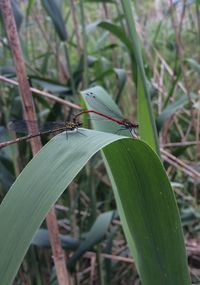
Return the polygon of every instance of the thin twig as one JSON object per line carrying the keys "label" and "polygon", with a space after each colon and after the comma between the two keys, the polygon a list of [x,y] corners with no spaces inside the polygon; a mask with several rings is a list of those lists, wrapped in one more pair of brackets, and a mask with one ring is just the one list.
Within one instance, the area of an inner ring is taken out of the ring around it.
{"label": "thin twig", "polygon": [[191,167],[189,166],[184,162],[178,158],[168,152],[163,149],[161,149],[161,152],[162,158],[170,164],[181,169],[183,172],[191,177],[200,181],[200,173]]}
{"label": "thin twig", "polygon": [[[105,258],[108,259],[119,261],[125,262],[128,263],[134,264],[134,260],[131,258],[120,256],[113,255],[109,254],[101,253],[100,255]],[[95,255],[97,254],[94,252],[88,252],[90,251],[86,252],[85,256],[89,258],[90,258]]]}
{"label": "thin twig", "polygon": [[60,58],[60,57],[52,43],[52,41],[47,37],[47,33],[46,32],[43,28],[41,24],[38,16],[34,13],[32,13],[33,15],[33,17],[37,24],[39,28],[44,39],[46,40],[47,44],[51,49],[56,56],[58,55],[58,63],[60,67],[61,73],[62,71],[62,76],[65,81],[69,79],[69,73],[67,69],[66,71],[66,66],[68,65],[64,65],[61,59]]}
{"label": "thin twig", "polygon": [[75,30],[77,45],[77,50],[78,54],[80,54],[82,49],[81,44],[79,29],[78,24],[76,13],[76,9],[75,6],[76,5],[74,0],[70,0],[71,10],[73,22]]}
{"label": "thin twig", "polygon": [[166,143],[162,145],[164,148],[168,148],[177,147],[191,146],[195,145],[195,146],[199,145],[200,147],[200,141],[187,141],[183,142],[179,142],[171,143]]}
{"label": "thin twig", "polygon": [[[36,94],[43,96],[49,99],[57,102],[72,108],[80,110],[81,108],[80,106],[71,102],[70,101],[59,98],[56,96],[45,91],[44,91],[34,88],[31,87],[30,90]],[[11,79],[9,79],[6,77],[0,75],[0,80],[4,81],[11,84],[18,86],[20,84],[16,81]]]}
{"label": "thin twig", "polygon": [[[163,63],[166,70],[171,77],[175,76],[174,75],[173,71],[161,55],[156,48],[153,48],[159,60]],[[187,94],[187,91],[183,84],[179,81],[178,81],[177,85],[178,85],[181,90],[182,90],[184,94]]]}
{"label": "thin twig", "polygon": [[193,109],[193,105],[191,96],[187,82],[187,77],[185,73],[185,68],[183,64],[183,60],[184,56],[183,53],[183,49],[181,41],[181,37],[182,25],[184,18],[185,14],[186,0],[183,1],[182,9],[180,17],[180,21],[178,25],[177,17],[175,17],[174,12],[174,8],[173,10],[174,5],[172,0],[168,1],[170,2],[171,7],[170,7],[172,23],[174,29],[176,42],[175,40],[176,46],[176,54],[174,70],[177,71],[178,61],[179,59],[179,62],[181,70],[184,80],[187,91],[186,93],[190,107],[191,118],[187,133],[185,137],[188,135],[191,129],[191,128],[195,126],[195,122]]}

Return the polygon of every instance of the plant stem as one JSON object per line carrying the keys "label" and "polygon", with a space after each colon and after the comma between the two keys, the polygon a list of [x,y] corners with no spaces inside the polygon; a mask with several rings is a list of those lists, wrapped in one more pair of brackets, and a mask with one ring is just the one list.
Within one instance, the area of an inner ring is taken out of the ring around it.
{"label": "plant stem", "polygon": [[[28,123],[30,121],[36,121],[36,115],[31,92],[29,84],[26,73],[22,52],[14,18],[12,10],[11,3],[9,0],[2,0],[0,3],[6,31],[16,70],[17,78],[19,85],[20,96],[21,96],[24,114],[25,119],[27,120],[27,124],[29,133],[38,133],[38,127]],[[69,284],[69,280],[68,275],[65,264],[65,257],[60,243],[58,227],[54,209],[51,209],[48,214],[46,219],[52,248],[54,261],[56,269],[58,281],[59,285],[64,285]],[[40,150],[42,146],[41,142],[40,137],[36,137],[31,140],[31,145],[33,156]]]}

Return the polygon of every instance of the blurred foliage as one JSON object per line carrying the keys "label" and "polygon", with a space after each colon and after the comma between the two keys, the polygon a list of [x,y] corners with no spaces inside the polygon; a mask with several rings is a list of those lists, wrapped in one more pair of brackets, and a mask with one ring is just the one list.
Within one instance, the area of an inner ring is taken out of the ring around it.
{"label": "blurred foliage", "polygon": [[[33,87],[51,92],[56,96],[78,104],[83,104],[78,93],[83,89],[86,76],[88,87],[99,85],[108,90],[120,107],[125,116],[133,121],[137,121],[137,94],[135,78],[136,72],[133,65],[134,60],[130,39],[124,32],[126,28],[122,7],[119,1],[84,1],[84,21],[81,20],[81,10],[80,3],[76,1],[43,0],[39,1],[30,0],[28,1],[13,1],[13,9],[22,47],[28,75]],[[200,156],[199,135],[200,118],[199,114],[200,26],[200,2],[180,0],[174,1],[138,1],[134,1],[133,13],[136,20],[136,26],[141,42],[147,84],[159,133],[160,146],[197,172],[200,170]],[[114,196],[100,155],[96,155],[79,174],[66,192],[60,198],[56,206],[61,235],[71,237],[64,241],[69,256],[76,249],[81,241],[98,222],[98,216],[116,210]],[[103,241],[97,240],[93,252],[80,259],[77,275],[81,284],[108,284],[139,284],[137,272],[133,263],[122,261],[124,257],[130,257],[130,253],[117,214],[116,214]],[[175,192],[182,220],[193,284],[199,284],[200,277],[199,244],[199,180],[187,172],[185,168],[165,160],[164,165]],[[15,284],[57,284],[51,258],[44,222],[29,250],[16,278]],[[31,158],[30,148],[26,142],[21,144],[0,150],[0,194],[3,199],[16,177]],[[0,142],[12,138],[13,134],[6,132],[8,122],[14,119],[23,119],[21,104],[17,88],[13,85],[0,81]],[[56,120],[68,120],[77,111],[34,94],[34,101],[39,121]],[[15,79],[15,70],[3,25],[0,25],[0,75]],[[87,271],[95,257],[98,266],[93,275]],[[101,253],[110,254],[110,258],[102,260]],[[83,34],[84,29],[86,40],[84,47]],[[43,143],[47,142],[48,137],[43,137]],[[122,260],[115,259],[114,255],[120,256]],[[73,7],[75,12],[76,22],[73,15]]]}

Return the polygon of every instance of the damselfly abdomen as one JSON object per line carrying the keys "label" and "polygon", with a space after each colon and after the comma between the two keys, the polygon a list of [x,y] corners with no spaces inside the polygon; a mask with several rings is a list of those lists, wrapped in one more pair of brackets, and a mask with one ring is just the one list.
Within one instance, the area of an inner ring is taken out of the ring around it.
{"label": "damselfly abdomen", "polygon": [[66,132],[75,130],[82,125],[82,123],[74,121],[75,122],[47,122],[40,124],[37,123],[39,122],[31,121],[13,121],[9,123],[8,128],[11,130],[13,130],[18,133],[27,133],[28,131],[28,124],[31,129],[31,127],[35,128],[36,127],[36,125],[39,130],[39,132],[20,137],[15,139],[0,143],[0,148],[6,147],[6,146],[20,142],[26,140],[39,136],[46,134],[49,134],[58,132],[67,131]]}

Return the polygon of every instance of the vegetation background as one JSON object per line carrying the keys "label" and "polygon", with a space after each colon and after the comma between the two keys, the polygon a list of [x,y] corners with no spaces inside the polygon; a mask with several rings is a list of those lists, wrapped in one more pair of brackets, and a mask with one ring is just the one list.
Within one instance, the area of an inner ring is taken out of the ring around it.
{"label": "vegetation background", "polygon": [[[67,121],[85,105],[79,95],[82,90],[99,85],[109,92],[126,117],[133,121],[137,121],[137,96],[135,79],[136,73],[133,57],[126,33],[125,17],[121,1],[67,1],[51,0],[31,1],[13,1],[12,5],[30,85],[33,89],[34,101],[38,120],[42,122],[61,120]],[[192,283],[200,285],[199,238],[199,169],[200,147],[199,143],[200,123],[200,91],[199,87],[200,61],[200,4],[198,0],[136,1],[131,4],[142,52],[147,84],[159,137],[160,150],[164,165],[174,191],[179,209],[183,228]],[[140,284],[139,277],[123,232],[110,182],[107,175],[101,155],[97,154],[88,163],[59,199],[55,206],[61,239],[69,260],[82,241],[83,248],[78,254],[76,270],[69,279],[72,284]],[[3,23],[1,18],[0,36],[0,140],[5,141],[11,136],[6,132],[8,122],[14,119],[23,119],[23,113],[18,89],[16,87],[16,70],[14,66]],[[58,284],[52,259],[52,255],[45,222],[44,221],[34,238],[15,279],[14,284]],[[0,150],[0,194],[2,200],[17,177],[31,157],[30,144],[22,144]],[[90,122],[83,118],[84,126],[90,127]],[[52,98],[46,98],[49,94],[54,94]],[[47,137],[43,137],[43,142],[47,143]]]}

